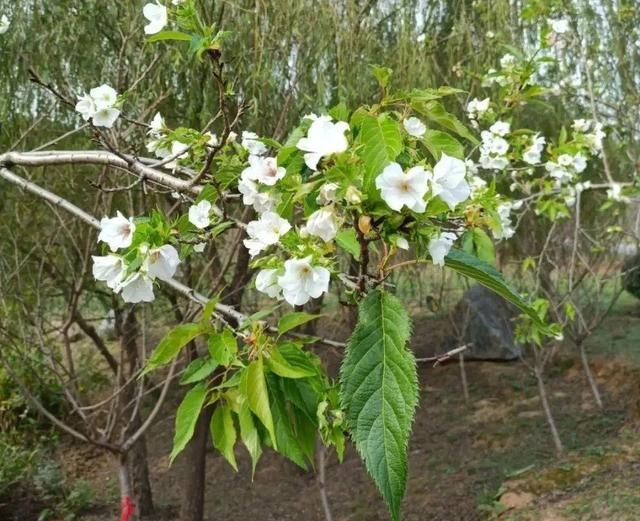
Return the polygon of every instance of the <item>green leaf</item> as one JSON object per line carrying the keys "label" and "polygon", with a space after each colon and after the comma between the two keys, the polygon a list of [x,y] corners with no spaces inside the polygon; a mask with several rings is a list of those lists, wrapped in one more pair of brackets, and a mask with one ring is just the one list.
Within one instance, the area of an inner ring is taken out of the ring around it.
{"label": "green leaf", "polygon": [[245,396],[250,409],[262,423],[271,437],[274,449],[277,449],[277,444],[273,420],[265,378],[263,362],[262,357],[250,363],[242,375],[240,386],[241,393]]}
{"label": "green leaf", "polygon": [[360,304],[358,323],[348,343],[346,354],[341,370],[341,400],[346,413],[347,426],[368,470],[385,499],[394,520],[400,520],[400,503],[405,491],[407,475],[407,447],[418,394],[418,388],[415,359],[406,346],[410,333],[410,323],[406,312],[397,298],[383,291],[377,290],[368,295]]}
{"label": "green leaf", "polygon": [[147,38],[147,42],[154,42],[166,40],[185,41],[192,42],[192,35],[191,35],[177,31],[162,31]]}
{"label": "green leaf", "polygon": [[179,325],[165,335],[151,355],[142,374],[145,374],[157,368],[167,364],[177,356],[182,348],[188,343],[204,332],[203,324],[197,323],[187,323]]}
{"label": "green leaf", "polygon": [[270,308],[264,309],[252,314],[243,321],[238,327],[239,331],[240,330],[244,329],[250,325],[255,322],[261,321],[272,314],[278,309],[279,305]]}
{"label": "green leaf", "polygon": [[480,260],[492,265],[495,265],[496,258],[494,245],[492,240],[484,230],[476,227],[472,230],[473,236],[473,242],[475,254]]}
{"label": "green leaf", "polygon": [[183,385],[196,383],[211,375],[219,365],[217,361],[211,358],[204,359],[202,358],[197,358],[190,363],[185,370],[185,371],[180,380],[180,384]]}
{"label": "green leaf", "polygon": [[[315,369],[302,352],[301,350],[291,344],[284,344],[270,352],[267,361],[270,369],[281,377],[294,379],[314,376],[317,373]],[[297,351],[302,356],[291,356],[291,351]],[[287,353],[287,358],[283,353]]]}
{"label": "green leaf", "polygon": [[304,312],[291,312],[281,317],[278,323],[278,334],[281,335],[299,326],[317,318],[322,315],[316,314],[311,314]]}
{"label": "green leaf", "polygon": [[363,144],[362,157],[365,167],[365,172],[363,184],[363,192],[368,194],[373,191],[375,192],[374,181],[388,163],[394,160],[403,149],[402,136],[398,123],[387,114],[383,114],[376,118],[369,115],[363,118],[361,125],[360,139]]}
{"label": "green leaf", "polygon": [[437,101],[424,102],[413,102],[412,107],[418,112],[427,117],[427,118],[465,138],[475,144],[479,143],[477,139],[457,117],[447,111],[441,103]]}
{"label": "green leaf", "polygon": [[393,72],[391,68],[375,65],[371,65],[372,72],[378,83],[382,89],[386,89],[388,86]]}
{"label": "green leaf", "polygon": [[205,385],[201,383],[192,388],[185,396],[177,410],[175,422],[175,430],[172,449],[170,460],[172,463],[176,456],[181,452],[192,437],[194,432],[195,426],[206,398],[207,393],[207,389]]}
{"label": "green leaf", "polygon": [[211,419],[210,428],[210,432],[213,444],[220,452],[230,465],[237,471],[238,469],[234,450],[237,437],[235,426],[233,421],[232,412],[228,405],[218,405],[215,410]]}
{"label": "green leaf", "polygon": [[536,310],[524,300],[520,294],[514,289],[510,285],[499,271],[491,265],[462,250],[453,248],[445,258],[445,265],[450,268],[474,280],[490,289],[510,302],[528,316],[545,332],[550,332],[549,327],[540,317]]}
{"label": "green leaf", "polygon": [[352,228],[348,228],[342,229],[336,234],[336,241],[338,245],[353,256],[357,260],[359,260],[361,252],[360,245],[355,230]]}
{"label": "green leaf", "polygon": [[208,342],[208,350],[211,357],[219,364],[228,367],[233,361],[237,352],[237,341],[233,333],[229,329],[224,329],[221,333],[215,334],[209,337]]}
{"label": "green leaf", "polygon": [[245,399],[239,409],[238,414],[240,430],[240,434],[242,441],[250,455],[252,462],[252,479],[255,472],[256,466],[262,454],[262,450],[259,433],[255,424],[253,416]]}
{"label": "green leaf", "polygon": [[438,130],[428,129],[423,138],[423,142],[433,157],[438,161],[443,153],[459,159],[464,159],[464,149],[461,143],[447,133]]}

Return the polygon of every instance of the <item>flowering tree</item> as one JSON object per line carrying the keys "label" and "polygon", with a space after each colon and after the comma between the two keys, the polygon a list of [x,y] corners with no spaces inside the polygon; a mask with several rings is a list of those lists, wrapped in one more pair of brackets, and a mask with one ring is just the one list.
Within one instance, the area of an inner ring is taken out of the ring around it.
{"label": "flowering tree", "polygon": [[[172,460],[191,440],[202,409],[215,404],[211,425],[213,444],[235,469],[235,446],[239,437],[256,466],[266,445],[303,467],[313,460],[316,434],[342,458],[346,433],[350,435],[395,519],[399,519],[407,472],[406,450],[418,394],[415,360],[407,347],[411,327],[409,316],[387,282],[390,272],[419,262],[450,268],[489,287],[513,303],[523,314],[522,337],[539,344],[561,333],[557,326],[548,326],[543,307],[517,293],[490,262],[494,257],[492,239],[509,239],[516,231],[510,214],[533,206],[537,214],[551,219],[569,215],[577,194],[585,190],[603,188],[618,202],[627,188],[609,177],[603,184],[588,184],[580,178],[590,160],[600,155],[604,133],[599,121],[576,120],[571,137],[563,133],[557,143],[550,143],[537,131],[512,126],[513,112],[546,93],[533,79],[538,67],[552,58],[538,50],[527,56],[512,49],[485,78],[486,87],[497,86],[496,96],[471,100],[466,107],[471,129],[446,109],[447,100],[463,93],[451,86],[394,92],[390,69],[373,67],[381,95],[370,103],[353,109],[341,103],[320,114],[307,114],[281,141],[239,128],[246,105],[233,93],[223,62],[227,32],[203,22],[194,0],[173,0],[170,6],[148,3],[144,8],[146,41],[188,45],[194,66],[207,67],[218,90],[220,109],[203,129],[169,125],[158,112],[147,125],[129,110],[136,91],[120,93],[105,83],[71,99],[47,85],[61,101],[75,109],[102,150],[63,152],[10,152],[0,156],[0,176],[70,211],[99,230],[100,255],[93,255],[92,275],[128,303],[152,302],[161,284],[166,284],[203,306],[199,316],[172,329],[150,354],[144,373],[171,366],[188,343],[201,338],[207,345],[207,354],[192,361],[181,379],[190,388],[177,411]],[[157,210],[146,216],[95,217],[12,172],[11,167],[80,163],[110,166],[132,174],[147,190],[171,191],[181,214]],[[203,295],[175,279],[186,260],[222,245],[230,229],[243,229],[243,244],[257,273],[254,286],[268,298],[294,308],[272,323],[269,309],[251,316],[220,302],[218,295]],[[359,311],[358,322],[349,340],[338,383],[329,378],[316,356],[306,348],[311,342],[336,343],[299,334],[294,329],[318,317],[297,308],[327,293],[332,283],[341,286]],[[542,34],[542,50],[561,42],[568,29],[563,20],[551,19]],[[341,273],[339,259],[347,259],[358,268],[355,274]],[[113,128],[128,124],[131,130],[121,142],[114,138]],[[143,145],[153,158],[140,154]],[[512,175],[506,188],[504,171]]]}

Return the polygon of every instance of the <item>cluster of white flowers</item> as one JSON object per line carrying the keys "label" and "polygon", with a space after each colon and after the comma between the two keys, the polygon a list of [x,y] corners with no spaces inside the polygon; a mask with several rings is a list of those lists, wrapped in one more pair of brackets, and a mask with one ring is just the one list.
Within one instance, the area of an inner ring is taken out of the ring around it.
{"label": "cluster of white flowers", "polygon": [[511,129],[509,122],[497,121],[487,130],[481,132],[482,143],[480,147],[480,154],[479,163],[483,169],[488,169],[503,170],[510,164],[509,160],[506,156],[510,146],[505,137],[510,133]]}
{"label": "cluster of white flowers", "polygon": [[318,170],[318,164],[321,159],[337,153],[345,152],[348,147],[348,141],[344,134],[349,128],[348,123],[341,121],[333,123],[331,117],[327,115],[319,116],[312,114],[306,118],[313,120],[306,137],[300,139],[296,145],[299,150],[305,152],[304,157],[305,164],[312,170]]}
{"label": "cluster of white flowers", "polygon": [[522,208],[523,202],[521,201],[517,201],[513,202],[507,202],[503,203],[496,208],[501,222],[501,231],[494,231],[493,234],[496,239],[510,239],[515,233],[511,219],[511,214],[512,210],[518,210]]}
{"label": "cluster of white flowers", "polygon": [[438,196],[453,210],[460,203],[468,199],[471,191],[466,179],[466,165],[464,161],[449,156],[443,153],[441,158],[434,167],[432,172],[428,172],[423,166],[414,166],[405,172],[398,163],[393,162],[386,166],[382,173],[375,179],[376,187],[381,191],[381,197],[390,208],[396,211],[401,211],[404,206],[415,212],[422,213],[426,210],[425,196],[430,188],[432,197]]}
{"label": "cluster of white flowers", "polygon": [[547,160],[545,167],[550,176],[555,179],[556,187],[559,187],[570,182],[575,179],[576,175],[583,172],[586,169],[587,161],[584,155],[579,153],[575,155],[565,154],[559,155],[556,161]]}
{"label": "cluster of white flowers", "polygon": [[75,110],[81,114],[82,118],[87,122],[91,118],[94,125],[109,128],[111,128],[119,116],[121,111],[116,107],[118,99],[117,91],[108,85],[104,84],[101,86],[91,89],[89,93],[84,95],[78,99]]}
{"label": "cluster of white flowers", "polygon": [[490,99],[488,98],[481,100],[474,98],[467,105],[466,109],[468,118],[471,120],[473,126],[477,128],[477,119],[481,117],[489,110],[490,104]]}
{"label": "cluster of white flowers", "polygon": [[[139,269],[130,274],[124,258],[114,253],[103,256],[92,256],[93,262],[93,275],[96,280],[105,282],[116,294],[121,293],[124,301],[133,303],[144,302],[150,302],[154,300],[153,279],[168,280],[172,278],[180,262],[177,250],[172,246],[167,244],[156,248],[150,248],[146,245],[141,245],[139,249],[144,259]],[[136,227],[132,218],[127,219],[119,211],[115,218],[103,218],[100,224],[101,228],[98,238],[98,242],[105,242],[112,252],[131,246]]]}
{"label": "cluster of white flowers", "polygon": [[263,155],[267,153],[267,147],[263,142],[259,140],[259,136],[255,133],[250,131],[243,131],[241,145],[248,151],[250,155],[255,156],[259,156]]}
{"label": "cluster of white flowers", "polygon": [[[155,153],[156,157],[163,160],[169,158],[175,158],[163,164],[162,166],[169,169],[175,169],[178,164],[178,160],[186,158],[189,147],[190,146],[177,140],[162,144],[162,139],[166,137],[168,128],[162,116],[158,111],[150,123],[148,133],[151,138],[146,147],[149,152]],[[217,138],[211,133],[211,142],[217,144]]]}
{"label": "cluster of white flowers", "polygon": [[259,272],[256,278],[256,288],[273,298],[284,298],[290,305],[303,305],[313,298],[318,298],[329,290],[330,273],[327,268],[313,265],[311,257],[307,257],[300,259],[295,258],[284,261],[284,273],[280,274],[280,270],[272,269],[264,269]]}
{"label": "cluster of white flowers", "polygon": [[410,117],[403,120],[403,125],[408,134],[414,137],[419,138],[423,137],[426,132],[426,126],[419,118],[415,117]]}
{"label": "cluster of white flowers", "polygon": [[0,35],[4,34],[9,30],[10,24],[10,20],[5,13],[0,18]]}
{"label": "cluster of white flowers", "polygon": [[540,163],[541,159],[541,155],[544,150],[544,147],[546,143],[545,137],[538,134],[535,134],[531,139],[531,143],[529,147],[524,151],[523,156],[523,161],[531,165],[535,165]]}

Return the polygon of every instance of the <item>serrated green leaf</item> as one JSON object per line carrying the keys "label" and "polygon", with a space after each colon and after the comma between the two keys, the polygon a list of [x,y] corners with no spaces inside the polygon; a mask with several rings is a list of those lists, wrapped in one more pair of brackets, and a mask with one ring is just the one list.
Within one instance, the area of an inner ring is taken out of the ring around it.
{"label": "serrated green leaf", "polygon": [[356,232],[353,228],[347,228],[339,230],[336,236],[336,241],[339,246],[343,249],[349,253],[357,260],[359,260],[361,252],[360,248],[360,244],[358,240]]}
{"label": "serrated green leaf", "polygon": [[191,35],[177,31],[163,31],[150,36],[147,38],[147,42],[153,43],[154,42],[166,40],[185,41],[192,42],[192,35]]}
{"label": "serrated green leaf", "polygon": [[258,358],[249,364],[243,373],[240,385],[240,392],[245,396],[248,405],[250,409],[263,424],[270,436],[274,449],[277,449],[277,441],[275,433],[273,418],[269,400],[269,396],[265,380],[264,367],[262,358]]}
{"label": "serrated green leaf", "polygon": [[460,159],[464,159],[464,149],[461,143],[453,137],[445,132],[439,131],[440,130],[427,129],[422,141],[436,161],[440,159],[442,153]]}
{"label": "serrated green leaf", "polygon": [[478,145],[478,140],[457,117],[447,111],[441,103],[437,101],[424,102],[412,102],[412,108],[429,119],[463,137],[473,143]]}
{"label": "serrated green leaf", "polygon": [[197,323],[187,323],[179,325],[165,335],[151,355],[142,374],[145,374],[166,364],[175,358],[186,344],[204,332],[203,324]]}
{"label": "serrated green leaf", "polygon": [[282,316],[278,322],[278,334],[281,335],[297,327],[317,318],[322,315],[316,314],[311,314],[304,312],[292,312],[286,314]]}
{"label": "serrated green leaf", "polygon": [[[290,344],[283,344],[270,352],[267,361],[270,369],[276,374],[282,377],[296,379],[314,376],[316,373],[315,367],[309,361],[301,350]],[[297,351],[300,356],[296,356],[295,350]]]}
{"label": "serrated green leaf", "polygon": [[237,437],[235,426],[233,421],[232,412],[227,404],[221,405],[216,407],[210,422],[210,433],[214,447],[218,450],[232,467],[237,471],[238,469],[234,450]]}
{"label": "serrated green leaf", "polygon": [[173,447],[170,456],[171,463],[175,458],[185,447],[193,435],[195,426],[206,398],[207,392],[207,387],[203,384],[198,384],[187,393],[177,410],[175,421],[175,430],[173,442]]}
{"label": "serrated green leaf", "polygon": [[241,439],[250,455],[252,462],[252,479],[255,473],[256,466],[262,454],[262,450],[259,433],[255,424],[253,416],[245,399],[238,410],[238,415]]}
{"label": "serrated green leaf", "polygon": [[197,358],[188,365],[180,380],[180,384],[183,385],[196,383],[211,375],[219,365],[217,361],[211,358],[204,359],[202,358]]}
{"label": "serrated green leaf", "polygon": [[229,329],[225,329],[221,332],[210,336],[208,340],[208,350],[211,357],[220,365],[227,367],[234,361],[237,350],[237,341],[233,333]]}
{"label": "serrated green leaf", "polygon": [[410,333],[410,324],[408,316],[398,299],[384,291],[376,290],[368,295],[360,304],[358,323],[348,343],[346,355],[341,370],[341,400],[346,413],[347,426],[356,446],[387,504],[394,520],[400,520],[400,503],[405,491],[407,475],[407,447],[417,401],[418,389],[415,359],[406,346]]}
{"label": "serrated green leaf", "polygon": [[540,317],[536,310],[524,300],[520,294],[506,281],[501,273],[491,265],[460,249],[452,248],[449,253],[445,258],[445,265],[450,268],[474,280],[490,289],[510,302],[532,319],[534,323],[540,327],[542,331],[551,333],[548,325]]}
{"label": "serrated green leaf", "polygon": [[363,118],[360,125],[360,139],[363,145],[361,154],[365,167],[363,186],[363,193],[373,192],[375,196],[374,181],[388,163],[394,160],[403,149],[402,135],[398,123],[387,114],[383,114],[378,117],[369,115]]}

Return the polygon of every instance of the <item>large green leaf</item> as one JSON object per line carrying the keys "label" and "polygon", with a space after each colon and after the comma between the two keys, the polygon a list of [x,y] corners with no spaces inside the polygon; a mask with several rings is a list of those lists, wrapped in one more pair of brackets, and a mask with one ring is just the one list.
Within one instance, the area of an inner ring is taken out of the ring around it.
{"label": "large green leaf", "polygon": [[175,430],[172,450],[169,461],[173,461],[178,454],[183,450],[193,435],[196,424],[207,395],[207,387],[202,383],[193,387],[185,396],[177,410],[175,422]]}
{"label": "large green leaf", "polygon": [[360,305],[358,323],[348,343],[346,356],[341,369],[341,400],[346,413],[347,426],[369,472],[372,476],[388,505],[394,521],[400,518],[400,503],[405,491],[407,475],[407,446],[418,393],[415,359],[406,346],[410,333],[410,322],[406,312],[397,298],[383,291],[377,290],[368,295]]}
{"label": "large green leaf", "polygon": [[261,456],[262,452],[260,436],[254,421],[253,416],[245,399],[243,401],[238,411],[238,415],[240,430],[240,434],[242,441],[250,455],[252,463],[252,477],[255,473],[256,466]]}
{"label": "large green leaf", "polygon": [[527,315],[545,332],[553,334],[550,330],[548,325],[542,320],[534,308],[526,302],[520,294],[506,281],[501,273],[491,265],[479,259],[475,256],[462,250],[453,248],[445,258],[445,265],[469,278],[474,280],[490,289],[510,302]]}
{"label": "large green leaf", "polygon": [[205,330],[203,325],[199,323],[187,323],[179,325],[165,335],[151,355],[144,370],[143,374],[162,366],[168,363],[175,358],[186,344],[204,332]]}
{"label": "large green leaf", "polygon": [[304,312],[291,312],[281,317],[278,323],[278,334],[281,335],[297,327],[317,318],[322,315],[316,314],[311,314]]}
{"label": "large green leaf", "polygon": [[271,438],[274,448],[277,449],[277,444],[272,413],[270,405],[268,392],[265,379],[263,359],[259,358],[251,362],[242,375],[240,386],[241,393],[245,396],[248,406],[265,427]]}
{"label": "large green leaf", "polygon": [[476,145],[479,141],[458,118],[452,114],[446,111],[443,105],[438,101],[421,102],[415,101],[411,105],[416,111],[422,114],[432,121],[452,131],[465,138]]}
{"label": "large green leaf", "polygon": [[464,159],[464,149],[460,142],[446,132],[430,129],[427,130],[423,138],[423,142],[433,157],[438,161],[443,153],[459,159]]}
{"label": "large green leaf", "polygon": [[374,188],[374,180],[382,171],[387,164],[396,158],[403,148],[402,135],[398,123],[387,114],[383,114],[378,117],[368,115],[362,119],[360,138],[363,145],[362,156],[365,167],[365,174],[363,184],[363,193],[368,193]]}
{"label": "large green leaf", "polygon": [[237,471],[238,469],[234,451],[237,436],[231,410],[227,404],[217,406],[211,419],[210,428],[210,433],[212,438],[212,442],[215,448],[219,450],[228,463]]}

